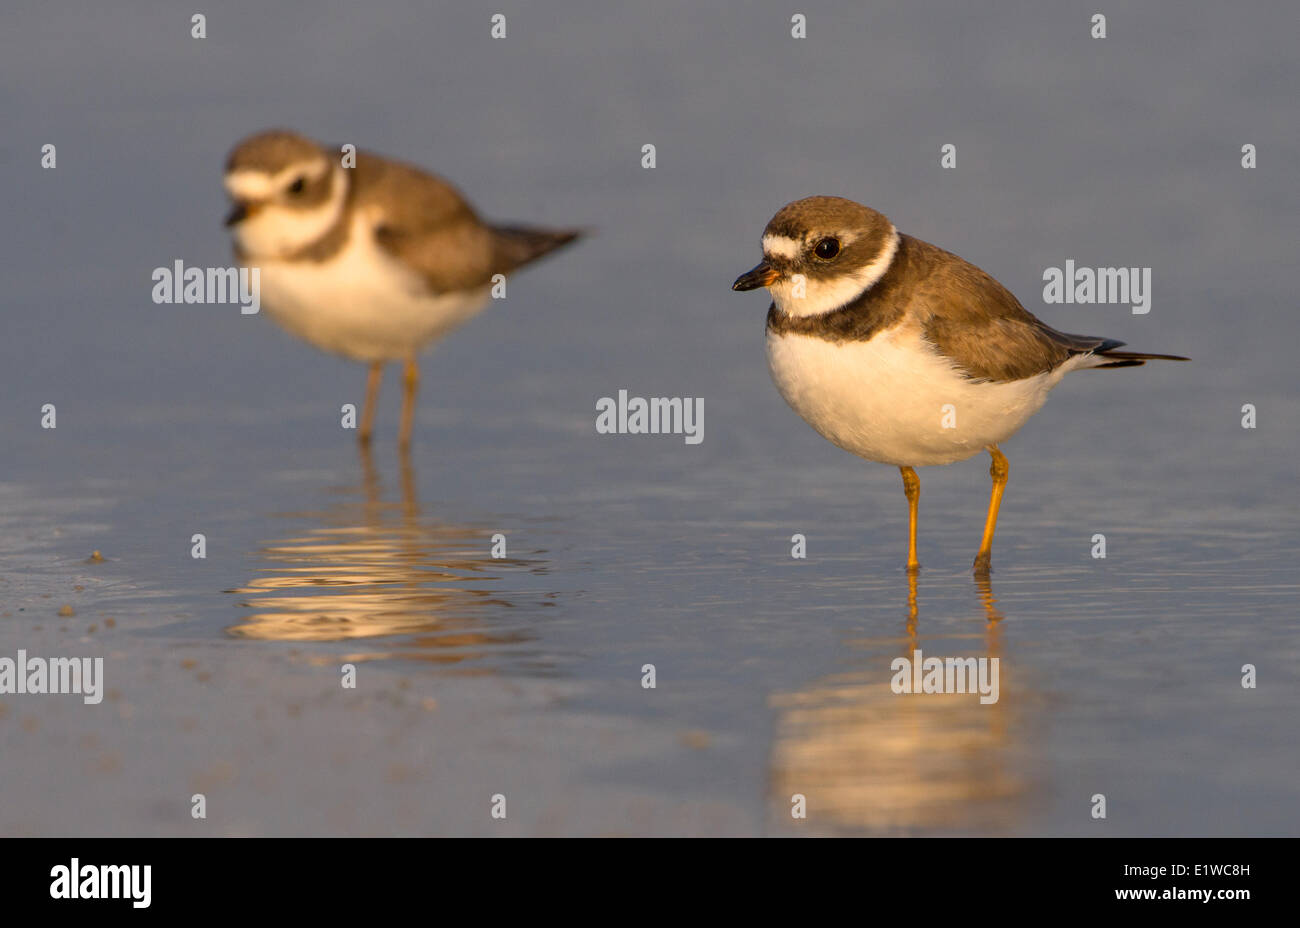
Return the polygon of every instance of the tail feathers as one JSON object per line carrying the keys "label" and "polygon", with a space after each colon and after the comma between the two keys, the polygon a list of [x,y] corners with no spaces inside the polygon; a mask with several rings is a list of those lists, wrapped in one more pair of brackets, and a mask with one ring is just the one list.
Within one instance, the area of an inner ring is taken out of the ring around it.
{"label": "tail feathers", "polygon": [[583,233],[578,230],[560,230],[521,226],[497,226],[492,229],[495,248],[494,271],[503,273],[532,262],[554,250],[572,242]]}
{"label": "tail feathers", "polygon": [[1140,366],[1149,360],[1189,361],[1187,357],[1163,354],[1139,352],[1117,351],[1112,348],[1103,348],[1093,353],[1093,357],[1098,363],[1091,366],[1098,369]]}
{"label": "tail feathers", "polygon": [[1125,345],[1123,341],[1062,333],[1044,326],[1045,330],[1055,342],[1065,347],[1071,357],[1079,358],[1077,368],[1094,369],[1140,366],[1149,360],[1189,361],[1186,357],[1163,354],[1115,350]]}
{"label": "tail feathers", "polygon": [[1128,360],[1121,360],[1108,363],[1096,363],[1087,365],[1085,369],[1103,369],[1127,367],[1143,366],[1146,360],[1130,359]]}

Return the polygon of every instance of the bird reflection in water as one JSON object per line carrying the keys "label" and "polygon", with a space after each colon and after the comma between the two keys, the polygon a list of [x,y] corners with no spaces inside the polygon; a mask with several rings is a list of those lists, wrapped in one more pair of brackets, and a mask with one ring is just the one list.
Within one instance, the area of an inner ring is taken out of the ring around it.
{"label": "bird reflection in water", "polygon": [[[956,639],[919,638],[917,575],[909,571],[905,635],[881,655],[880,642],[848,644],[872,649],[869,668],[822,679],[800,690],[774,696],[778,717],[771,767],[772,812],[783,829],[805,826],[818,833],[925,834],[997,834],[1012,831],[1031,789],[1027,772],[1028,743],[1020,722],[1027,693],[1010,688],[1007,663],[999,661],[1000,690],[998,702],[984,705],[977,694],[895,694],[891,688],[891,660],[900,655],[911,659],[918,648],[928,657],[1000,657],[999,627],[1004,618],[997,605],[988,576],[974,579],[983,619],[981,631]],[[807,818],[803,823],[791,819],[792,795],[806,796]]]}
{"label": "bird reflection in water", "polygon": [[[415,494],[415,479],[408,454],[401,457],[401,502],[385,501],[369,448],[361,447],[363,484],[346,492],[353,498],[318,512],[286,514],[312,523],[301,533],[265,544],[258,553],[265,566],[246,586],[230,591],[246,597],[242,604],[253,612],[227,630],[231,636],[248,639],[309,642],[366,641],[368,647],[346,656],[349,661],[398,658],[458,666],[458,673],[492,673],[494,667],[480,658],[506,655],[525,662],[538,661],[531,627],[505,614],[520,601],[501,589],[503,572],[523,568],[534,574],[546,573],[544,561],[490,557],[491,536],[496,529],[442,522],[423,515]],[[534,597],[549,606],[546,593]]]}

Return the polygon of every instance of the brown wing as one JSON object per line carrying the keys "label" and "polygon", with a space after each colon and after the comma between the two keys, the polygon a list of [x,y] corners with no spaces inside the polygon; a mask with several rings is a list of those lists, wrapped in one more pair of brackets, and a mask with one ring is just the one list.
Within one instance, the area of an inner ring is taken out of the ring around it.
{"label": "brown wing", "polygon": [[897,259],[906,262],[898,269],[914,282],[910,303],[913,310],[919,310],[924,317],[923,329],[927,338],[973,380],[1005,382],[1019,380],[1054,369],[1075,355],[1109,350],[1123,344],[1113,340],[1062,333],[1050,328],[1027,311],[1007,289],[985,272],[958,257],[911,236],[902,235]]}
{"label": "brown wing", "polygon": [[554,250],[570,243],[583,234],[577,230],[562,230],[523,226],[497,226],[492,228],[494,250],[492,267],[493,273],[507,273],[538,259]]}
{"label": "brown wing", "polygon": [[486,285],[496,273],[506,274],[579,237],[577,231],[514,226],[493,227],[482,222],[459,192],[443,180],[411,166],[360,153],[356,168],[356,194],[358,206],[381,205],[383,219],[376,222],[375,237],[380,246],[418,272],[433,292],[464,290]]}
{"label": "brown wing", "polygon": [[408,165],[361,153],[354,168],[355,204],[375,217],[374,233],[379,246],[420,274],[433,293],[471,289],[489,283],[493,271],[493,234],[454,187],[441,179]]}

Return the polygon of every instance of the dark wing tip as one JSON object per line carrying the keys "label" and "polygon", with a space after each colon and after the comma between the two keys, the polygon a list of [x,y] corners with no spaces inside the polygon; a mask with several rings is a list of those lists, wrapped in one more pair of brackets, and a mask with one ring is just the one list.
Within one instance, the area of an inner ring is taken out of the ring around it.
{"label": "dark wing tip", "polygon": [[1189,358],[1174,355],[1115,350],[1127,344],[1119,340],[1075,335],[1060,332],[1042,324],[1041,329],[1055,342],[1065,348],[1069,356],[1087,355],[1095,358],[1100,362],[1110,362],[1090,365],[1093,369],[1100,369],[1139,366],[1150,360],[1189,361]]}
{"label": "dark wing tip", "polygon": [[1120,352],[1102,348],[1095,353],[1098,357],[1120,361],[1135,361],[1139,363],[1149,360],[1190,361],[1188,357],[1154,353],[1138,352]]}
{"label": "dark wing tip", "polygon": [[521,226],[494,226],[492,229],[497,257],[496,264],[500,270],[510,270],[532,262],[588,234],[584,229],[551,229]]}

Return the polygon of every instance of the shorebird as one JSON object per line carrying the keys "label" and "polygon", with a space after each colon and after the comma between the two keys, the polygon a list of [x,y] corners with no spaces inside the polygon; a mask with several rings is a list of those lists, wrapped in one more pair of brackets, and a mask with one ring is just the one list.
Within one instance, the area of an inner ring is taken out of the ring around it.
{"label": "shorebird", "polygon": [[899,467],[909,508],[908,570],[918,570],[917,529],[920,483],[915,467],[957,462],[987,449],[991,457],[992,488],[982,540],[973,567],[978,575],[990,572],[993,535],[1009,469],[998,444],[1016,432],[1044,403],[1048,393],[1069,370],[1138,366],[1149,360],[1188,360],[1179,356],[1121,351],[1117,340],[1066,334],[1051,328],[1026,311],[1010,292],[984,271],[933,245],[899,232],[883,214],[845,198],[818,196],[795,201],[780,209],[763,231],[763,261],[733,282],[734,291],[768,288],[773,298],[765,326],[770,373],[786,402],[827,440],[862,458]]}
{"label": "shorebird", "polygon": [[494,282],[579,237],[578,231],[485,223],[449,183],[416,167],[365,152],[356,152],[354,165],[327,147],[295,133],[276,130],[253,135],[236,145],[226,164],[224,184],[235,205],[227,220],[240,264],[260,267],[261,303],[280,326],[322,350],[369,364],[365,404],[357,437],[365,444],[371,439],[375,404],[385,362],[405,362],[400,445],[409,446],[419,374],[417,356],[423,349],[473,317],[488,304]]}

